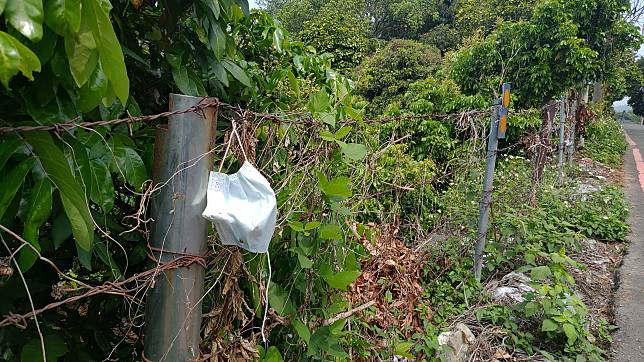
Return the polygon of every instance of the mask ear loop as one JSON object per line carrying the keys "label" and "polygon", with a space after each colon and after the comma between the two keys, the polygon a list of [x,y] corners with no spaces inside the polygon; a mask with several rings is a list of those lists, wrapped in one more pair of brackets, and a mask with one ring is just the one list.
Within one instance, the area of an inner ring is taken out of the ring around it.
{"label": "mask ear loop", "polygon": [[244,159],[247,163],[248,162],[248,158],[245,152],[245,150],[238,132],[237,133],[237,128],[235,125],[235,123],[233,123],[233,129],[232,131],[236,137],[237,140],[240,148],[244,157]]}
{"label": "mask ear loop", "polygon": [[268,270],[268,277],[266,286],[265,303],[265,308],[264,313],[261,330],[262,340],[266,347],[268,347],[268,340],[265,334],[265,324],[266,324],[269,305],[269,290],[272,273],[270,259],[270,255],[267,249],[266,256],[267,254]]}
{"label": "mask ear loop", "polygon": [[[220,163],[219,167],[218,172],[221,173],[223,166],[223,165],[228,154],[230,149],[231,143],[232,140],[230,138],[232,137],[232,133],[231,133],[229,137],[225,151]],[[233,119],[231,122],[233,129],[233,131],[232,132],[235,132],[235,122]]]}

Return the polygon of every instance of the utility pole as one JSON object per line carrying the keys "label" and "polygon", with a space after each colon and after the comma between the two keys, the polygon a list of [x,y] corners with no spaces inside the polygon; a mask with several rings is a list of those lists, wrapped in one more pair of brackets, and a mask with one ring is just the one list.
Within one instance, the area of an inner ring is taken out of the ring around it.
{"label": "utility pole", "polygon": [[508,110],[510,99],[510,85],[504,82],[502,92],[502,100],[495,99],[492,112],[490,131],[486,156],[484,178],[479,213],[479,218],[474,257],[474,274],[477,281],[480,281],[483,264],[483,255],[489,223],[490,205],[492,197],[494,175],[499,138],[504,138],[507,130],[507,122]]}
{"label": "utility pole", "polygon": [[[162,263],[167,263],[183,256],[203,257],[207,247],[208,223],[201,215],[205,207],[209,173],[213,164],[212,152],[216,127],[216,108],[208,108],[200,111],[169,116],[168,124],[158,129],[154,152],[153,183],[161,188],[152,195],[151,211],[154,221],[150,242],[153,256]],[[201,299],[203,295],[204,267],[195,262],[187,266],[165,270],[160,268],[147,295],[145,318],[144,352],[145,360],[186,362],[198,358],[200,353]],[[170,94],[170,111],[198,105],[204,98]]]}
{"label": "utility pole", "polygon": [[559,149],[558,172],[558,185],[562,185],[563,181],[563,175],[564,153],[565,143],[564,139],[565,129],[565,96],[562,96],[560,102],[560,124],[559,145]]}

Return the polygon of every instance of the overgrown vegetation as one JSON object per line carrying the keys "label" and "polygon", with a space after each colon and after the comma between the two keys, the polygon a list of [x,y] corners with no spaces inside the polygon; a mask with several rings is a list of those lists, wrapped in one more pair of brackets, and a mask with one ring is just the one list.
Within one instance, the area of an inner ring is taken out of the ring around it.
{"label": "overgrown vegetation", "polygon": [[[617,243],[625,238],[627,211],[621,190],[573,165],[566,169],[566,182],[558,188],[549,162],[540,185],[532,179],[535,132],[552,132],[544,106],[563,95],[576,100],[589,82],[604,81],[612,99],[637,90],[637,81],[614,69],[629,63],[640,42],[636,28],[625,20],[629,2],[613,0],[465,1],[340,1],[284,0],[264,2],[269,12],[249,9],[246,0],[135,1],[131,0],[0,0],[0,95],[0,127],[76,123],[76,127],[33,132],[22,129],[2,129],[0,140],[0,235],[3,244],[0,266],[0,314],[0,360],[39,360],[42,334],[48,360],[141,360],[144,291],[137,286],[120,293],[80,297],[98,284],[121,282],[148,270],[149,242],[147,204],[153,163],[155,126],[165,121],[83,127],[78,121],[134,117],[166,110],[169,92],[216,97],[230,105],[219,110],[216,162],[228,173],[237,171],[245,155],[269,178],[277,196],[280,218],[270,249],[273,267],[270,288],[266,289],[267,257],[221,246],[213,233],[207,259],[202,352],[217,360],[380,360],[399,356],[419,360],[438,360],[446,351],[437,338],[459,320],[478,327],[479,343],[505,348],[514,356],[542,356],[558,360],[605,360],[609,323],[589,326],[589,311],[576,292],[572,269],[585,267],[570,256],[588,238]],[[500,145],[483,282],[475,281],[471,272],[491,102],[502,81],[513,85],[508,137]],[[627,145],[613,115],[596,108],[597,116],[585,126],[584,153],[594,160],[616,168]],[[532,289],[513,305],[492,300],[491,284],[513,271],[525,273]],[[72,300],[38,315],[38,322],[18,315],[68,298]],[[473,354],[486,361],[497,351],[482,345]],[[229,129],[234,121],[242,144],[237,146]],[[268,342],[262,344],[260,329],[266,327]],[[239,111],[236,105],[266,114]],[[537,190],[534,206],[527,194]],[[358,306],[363,310],[338,317]]]}

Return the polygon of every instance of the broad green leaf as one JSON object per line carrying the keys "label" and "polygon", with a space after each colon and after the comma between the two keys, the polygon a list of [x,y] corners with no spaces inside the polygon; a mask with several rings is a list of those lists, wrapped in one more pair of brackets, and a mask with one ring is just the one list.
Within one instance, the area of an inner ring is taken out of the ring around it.
{"label": "broad green leaf", "polygon": [[327,112],[319,112],[321,113],[316,113],[318,119],[319,118],[324,123],[329,125],[333,127],[336,125],[336,117],[335,113]]}
{"label": "broad green leaf", "polygon": [[28,48],[19,41],[7,33],[0,31],[0,82],[8,89],[10,79],[19,72],[29,79],[33,81],[33,71],[41,71],[41,65],[37,56]]}
{"label": "broad green leaf", "polygon": [[51,235],[51,239],[55,250],[59,248],[62,243],[69,238],[72,234],[71,226],[67,217],[64,213],[60,213],[54,220],[52,224]]}
{"label": "broad green leaf", "polygon": [[81,18],[83,22],[86,21],[96,41],[97,49],[106,75],[109,81],[111,88],[122,104],[126,104],[128,98],[129,88],[129,80],[125,66],[123,53],[109,18],[109,10],[111,6],[107,0],[83,0],[82,5],[82,13]]}
{"label": "broad green leaf", "polygon": [[[24,221],[23,238],[39,251],[41,250],[39,240],[39,229],[48,219],[51,213],[53,200],[52,195],[53,188],[49,179],[43,177],[33,188],[29,200],[27,210],[27,215]],[[24,272],[30,269],[38,257],[37,253],[32,249],[28,247],[23,247],[20,252],[18,261],[22,271]]]}
{"label": "broad green leaf", "polygon": [[112,256],[112,253],[108,249],[106,245],[103,241],[96,237],[94,240],[95,249],[96,253],[103,263],[110,268],[110,272],[114,280],[118,280],[122,278],[122,274],[118,266]]}
{"label": "broad green leaf", "polygon": [[221,28],[219,24],[215,22],[211,24],[211,28],[209,34],[209,44],[214,54],[216,59],[222,59],[224,55],[226,48],[226,35]]}
{"label": "broad green leaf", "polygon": [[413,360],[416,358],[409,352],[414,345],[414,343],[410,342],[401,342],[403,343],[398,343],[395,348],[395,354],[399,356],[400,356]]}
{"label": "broad green leaf", "polygon": [[323,224],[319,229],[319,237],[325,240],[342,240],[343,236],[342,230],[338,225],[334,224]]}
{"label": "broad green leaf", "polygon": [[98,63],[99,55],[96,39],[85,18],[81,23],[80,31],[72,36],[65,36],[65,49],[69,64],[70,71],[78,87],[82,87],[87,82],[94,71]]}
{"label": "broad green leaf", "polygon": [[215,63],[213,66],[213,71],[215,75],[215,76],[225,87],[229,87],[228,75],[225,69],[222,65],[221,63]]}
{"label": "broad green leaf", "polygon": [[251,82],[244,70],[236,64],[231,61],[225,58],[222,62],[223,67],[236,79],[246,87],[251,87]]}
{"label": "broad green leaf", "polygon": [[567,338],[567,344],[570,345],[574,344],[578,337],[578,335],[577,331],[573,325],[569,323],[564,323],[563,326],[563,330]]}
{"label": "broad green leaf", "polygon": [[312,268],[313,264],[313,263],[302,251],[298,249],[297,251],[297,255],[300,266],[304,269],[308,269]]}
{"label": "broad green leaf", "polygon": [[120,176],[124,176],[126,181],[138,191],[140,191],[144,182],[148,179],[144,162],[135,150],[126,146],[117,144],[113,149],[115,160],[118,167],[113,171],[118,172]]}
{"label": "broad green leaf", "polygon": [[329,141],[331,142],[336,140],[334,134],[330,132],[327,130],[321,130],[320,133],[320,138],[322,138],[324,140]]}
{"label": "broad green leaf", "polygon": [[0,181],[0,219],[1,219],[14,198],[18,189],[22,184],[27,173],[31,170],[34,165],[34,158],[29,158],[22,161],[5,176],[4,175]]}
{"label": "broad green leaf", "polygon": [[353,161],[358,161],[366,157],[368,151],[365,145],[354,143],[347,143],[341,145],[342,153],[348,158]]}
{"label": "broad green leaf", "polygon": [[40,40],[42,38],[43,30],[42,26],[44,14],[42,0],[8,0],[4,11],[4,15],[7,21],[17,30],[28,39],[35,42]]}
{"label": "broad green leaf", "polygon": [[288,73],[289,84],[291,88],[295,93],[299,100],[301,96],[299,80],[297,79],[291,70],[289,70]]}
{"label": "broad green leaf", "polygon": [[304,227],[304,230],[309,231],[307,230],[311,230],[317,228],[321,225],[321,223],[317,221],[310,221],[312,222],[308,222]]}
{"label": "broad green leaf", "polygon": [[99,61],[93,72],[85,84],[78,90],[79,98],[76,104],[81,112],[88,112],[94,109],[100,104],[103,97],[108,90],[109,84],[108,80],[104,72],[100,61]]}
{"label": "broad green leaf", "polygon": [[524,306],[525,316],[529,318],[536,314],[536,313],[539,308],[538,304],[534,302],[531,301],[531,302],[526,303],[525,308]]}
{"label": "broad green leaf", "polygon": [[339,130],[335,132],[334,138],[338,140],[340,140],[349,134],[352,129],[352,127],[350,126],[345,126],[342,126]]}
{"label": "broad green leaf", "polygon": [[220,11],[219,1],[217,0],[201,0],[211,11],[215,19],[219,19]]}
{"label": "broad green leaf", "polygon": [[327,111],[330,106],[330,100],[328,95],[326,91],[323,89],[318,92],[314,93],[309,96],[309,100],[306,106],[309,111],[313,113],[322,112]]}
{"label": "broad green leaf", "polygon": [[330,275],[323,275],[323,278],[331,287],[342,290],[346,290],[348,286],[356,280],[360,274],[360,271],[343,271],[336,274]]}
{"label": "broad green leaf", "polygon": [[277,283],[271,283],[268,293],[269,301],[271,307],[275,310],[278,315],[283,316],[295,312],[295,308],[290,301],[288,293]]}
{"label": "broad green leaf", "polygon": [[283,48],[284,36],[283,32],[281,28],[277,27],[274,31],[273,34],[273,45],[278,52],[281,53],[283,52]]}
{"label": "broad green leaf", "polygon": [[92,159],[90,162],[91,180],[90,187],[90,199],[102,208],[105,213],[109,212],[112,208],[114,204],[115,192],[112,178],[108,167],[100,159]]}
{"label": "broad green leaf", "polygon": [[308,327],[302,322],[298,319],[297,319],[292,322],[293,326],[298,335],[302,340],[306,342],[307,346],[310,343],[311,333]]}
{"label": "broad green leaf", "polygon": [[81,0],[47,0],[45,6],[45,13],[44,20],[47,25],[59,35],[64,36],[68,36],[79,31],[81,22]]}
{"label": "broad green leaf", "polygon": [[544,319],[542,323],[542,325],[541,330],[545,332],[551,331],[555,331],[559,328],[558,327],[557,323],[550,319]]}
{"label": "broad green leaf", "polygon": [[551,275],[551,271],[549,267],[547,266],[539,266],[537,267],[533,267],[531,270],[531,278],[535,281],[539,281],[543,280]]}
{"label": "broad green leaf", "polygon": [[17,139],[9,139],[0,144],[0,170],[3,169],[5,165],[8,160],[24,143]]}
{"label": "broad green leaf", "polygon": [[7,0],[0,0],[0,15],[2,14],[6,5]]}
{"label": "broad green leaf", "polygon": [[326,195],[330,197],[337,197],[344,198],[352,196],[352,192],[350,186],[350,179],[344,176],[340,176],[333,179],[331,181],[327,181],[318,177],[320,190]]}
{"label": "broad green leaf", "polygon": [[[60,357],[65,356],[68,350],[67,346],[63,337],[61,334],[56,333],[56,334],[45,335],[44,338],[45,349],[47,360],[46,362],[56,362]],[[42,362],[43,358],[41,348],[41,343],[39,339],[35,338],[26,343],[22,348],[20,356],[21,362]]]}
{"label": "broad green leaf", "polygon": [[74,177],[65,157],[63,153],[55,144],[48,132],[30,132],[24,134],[25,140],[31,145],[36,156],[39,160],[43,168],[55,186],[59,191],[65,212],[68,217],[74,237],[78,246],[85,251],[90,251],[92,247],[93,232],[95,227],[88,205],[84,190]]}
{"label": "broad green leaf", "polygon": [[[81,265],[87,269],[87,270],[92,271],[92,258],[93,254],[91,250],[88,251],[81,248],[78,243],[76,243],[76,247],[78,259]],[[94,243],[92,241],[92,248],[94,247]]]}
{"label": "broad green leaf", "polygon": [[283,362],[283,359],[278,349],[274,346],[270,346],[263,359],[260,359],[261,362]]}

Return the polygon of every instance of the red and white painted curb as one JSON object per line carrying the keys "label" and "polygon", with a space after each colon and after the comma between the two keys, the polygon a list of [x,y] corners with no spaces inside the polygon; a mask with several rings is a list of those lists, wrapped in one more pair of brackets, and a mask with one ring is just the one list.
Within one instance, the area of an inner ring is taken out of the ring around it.
{"label": "red and white painted curb", "polygon": [[640,185],[643,192],[644,192],[644,161],[641,154],[640,150],[636,147],[637,145],[629,136],[626,132],[624,132],[627,143],[631,146],[636,165],[636,168],[638,172],[638,176]]}

